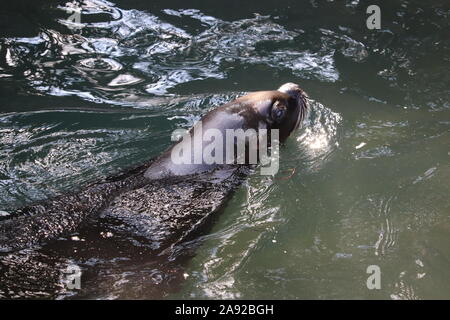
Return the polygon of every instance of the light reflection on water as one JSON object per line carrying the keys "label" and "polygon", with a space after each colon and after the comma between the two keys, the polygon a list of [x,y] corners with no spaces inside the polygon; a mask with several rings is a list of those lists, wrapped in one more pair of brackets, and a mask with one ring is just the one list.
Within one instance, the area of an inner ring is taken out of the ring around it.
{"label": "light reflection on water", "polygon": [[[7,59],[9,67],[29,67],[25,75],[33,88],[45,93],[55,95],[77,95],[90,101],[133,106],[133,102],[124,101],[116,92],[131,91],[140,96],[168,94],[175,86],[193,81],[209,79],[222,79],[227,77],[227,72],[222,65],[235,63],[266,65],[274,68],[289,69],[305,78],[318,78],[327,81],[336,81],[339,77],[332,58],[333,49],[326,52],[293,51],[289,49],[268,52],[257,47],[267,43],[280,43],[294,40],[300,33],[288,30],[264,16],[230,22],[207,16],[196,10],[164,10],[165,14],[178,17],[187,17],[199,21],[208,28],[196,34],[191,34],[149,13],[135,10],[120,10],[120,14],[113,15],[113,20],[85,24],[80,34],[64,34],[56,30],[44,30],[38,37],[9,39],[10,45],[7,49]],[[108,13],[119,10],[111,7],[111,2],[94,1],[82,6],[82,14]],[[102,29],[107,29],[112,38],[105,37]],[[59,80],[63,74],[65,78],[64,82]],[[89,90],[93,86],[100,91]],[[123,70],[126,65],[129,74]],[[71,68],[65,67],[69,61]],[[140,82],[144,82],[138,86],[133,86]],[[25,65],[31,62],[31,66]]]}

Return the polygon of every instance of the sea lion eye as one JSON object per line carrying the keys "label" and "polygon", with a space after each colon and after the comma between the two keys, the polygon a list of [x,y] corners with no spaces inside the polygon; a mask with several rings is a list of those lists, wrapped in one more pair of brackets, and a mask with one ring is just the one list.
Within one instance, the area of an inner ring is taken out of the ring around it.
{"label": "sea lion eye", "polygon": [[277,101],[277,102],[274,103],[272,107],[271,116],[272,120],[276,122],[280,122],[284,117],[286,112],[286,106],[281,103]]}

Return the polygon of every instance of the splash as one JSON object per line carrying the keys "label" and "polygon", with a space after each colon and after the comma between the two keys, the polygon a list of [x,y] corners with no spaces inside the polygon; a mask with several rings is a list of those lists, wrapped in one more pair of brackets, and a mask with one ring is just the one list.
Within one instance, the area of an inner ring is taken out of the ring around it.
{"label": "splash", "polygon": [[310,111],[303,128],[300,132],[296,140],[297,140],[299,150],[304,160],[308,163],[311,170],[318,170],[326,160],[336,151],[339,146],[339,141],[338,131],[340,124],[343,120],[341,115],[324,106],[319,102],[311,100],[310,103]]}

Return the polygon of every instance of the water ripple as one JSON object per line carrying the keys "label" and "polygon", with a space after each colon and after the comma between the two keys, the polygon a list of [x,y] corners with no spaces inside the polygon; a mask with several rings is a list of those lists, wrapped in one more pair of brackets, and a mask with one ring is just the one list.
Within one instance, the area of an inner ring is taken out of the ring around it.
{"label": "water ripple", "polygon": [[[52,29],[44,29],[38,37],[6,39],[6,59],[10,67],[27,67],[25,77],[31,89],[51,95],[73,95],[95,102],[102,102],[123,105],[124,101],[111,93],[111,87],[124,86],[132,87],[136,95],[143,97],[149,93],[153,95],[170,95],[170,91],[179,85],[205,79],[224,79],[235,69],[230,65],[235,63],[261,65],[280,70],[290,70],[293,74],[306,79],[317,79],[325,81],[336,81],[340,76],[334,64],[333,49],[317,52],[292,50],[289,43],[301,36],[300,32],[288,30],[276,23],[269,16],[261,16],[229,22],[203,14],[198,10],[162,10],[166,15],[178,18],[187,17],[201,22],[205,30],[192,34],[149,13],[136,10],[125,10],[117,8],[107,1],[86,1],[81,6],[82,14],[95,15],[106,13],[102,21],[85,23],[81,34],[68,34]],[[59,80],[63,74],[65,82]],[[93,83],[97,92],[91,89]],[[275,43],[277,48],[272,50]],[[109,33],[106,38],[105,31]]]}

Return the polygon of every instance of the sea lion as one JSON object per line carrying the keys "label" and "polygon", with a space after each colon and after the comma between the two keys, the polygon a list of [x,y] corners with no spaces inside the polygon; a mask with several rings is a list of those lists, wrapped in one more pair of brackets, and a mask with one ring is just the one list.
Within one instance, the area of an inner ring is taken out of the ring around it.
{"label": "sea lion", "polygon": [[[155,160],[98,183],[91,184],[78,193],[63,195],[19,210],[11,215],[15,217],[0,223],[0,252],[10,252],[50,241],[73,232],[88,218],[101,213],[99,218],[118,232],[133,232],[145,238],[149,247],[156,251],[160,251],[184,239],[224,204],[226,199],[248,174],[248,162],[238,163],[207,163],[203,161],[199,163],[174,163],[172,157],[174,149],[186,143],[184,139],[171,147]],[[220,133],[228,129],[278,130],[279,139],[282,143],[299,125],[305,116],[308,106],[305,92],[296,84],[288,83],[281,86],[278,90],[254,92],[236,99],[207,113],[201,120],[204,129],[214,129]],[[195,142],[196,134],[192,129],[189,134]],[[248,158],[247,152],[244,158]]]}

